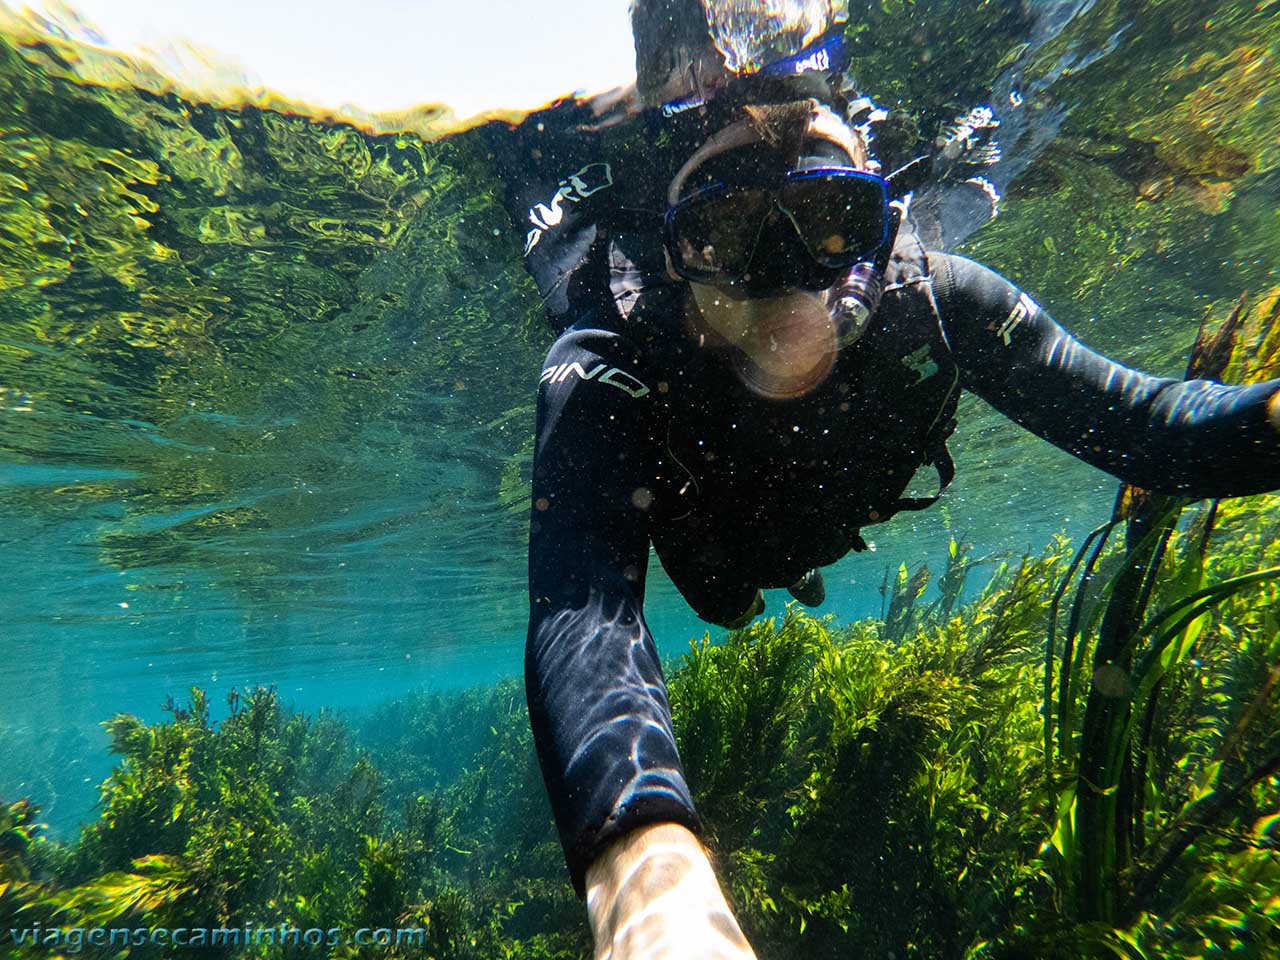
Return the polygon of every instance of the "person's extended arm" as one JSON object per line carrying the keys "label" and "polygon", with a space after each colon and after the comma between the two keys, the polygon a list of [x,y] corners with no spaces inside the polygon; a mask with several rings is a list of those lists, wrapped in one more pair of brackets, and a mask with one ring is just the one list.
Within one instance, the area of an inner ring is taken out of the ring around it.
{"label": "person's extended arm", "polygon": [[715,879],[707,853],[695,835],[700,826],[679,763],[658,655],[641,610],[649,545],[646,514],[653,505],[664,469],[665,429],[659,401],[639,364],[618,336],[579,325],[557,340],[544,367],[539,396],[530,547],[531,616],[526,654],[526,686],[535,741],[574,886],[586,899],[598,960],[712,957],[740,960],[753,957]]}
{"label": "person's extended arm", "polygon": [[652,506],[654,478],[660,474],[660,397],[644,380],[643,370],[622,339],[607,331],[575,328],[559,338],[545,363],[539,393],[530,547],[530,621],[526,655],[526,684],[535,741],[574,886],[583,894],[585,869],[612,839],[641,823],[673,821],[697,831],[699,825],[678,760],[658,654],[641,610],[649,545],[646,512]]}
{"label": "person's extended arm", "polygon": [[929,254],[935,293],[954,356],[961,367],[964,384],[1007,416],[1057,446],[1127,482],[1158,492],[1201,498],[1245,495],[1280,488],[1280,379],[1249,386],[1226,386],[1208,381],[1159,378],[1127,368],[1085,348],[1014,285],[987,268],[961,257]]}

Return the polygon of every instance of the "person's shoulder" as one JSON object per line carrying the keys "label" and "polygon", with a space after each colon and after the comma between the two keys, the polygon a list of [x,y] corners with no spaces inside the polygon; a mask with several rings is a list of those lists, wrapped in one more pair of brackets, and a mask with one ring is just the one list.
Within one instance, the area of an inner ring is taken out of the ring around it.
{"label": "person's shoulder", "polygon": [[929,264],[931,268],[944,265],[954,267],[958,265],[963,266],[970,266],[987,269],[979,262],[959,254],[928,246],[922,246],[923,255]]}
{"label": "person's shoulder", "polygon": [[614,387],[636,399],[650,395],[651,363],[640,346],[597,318],[589,317],[580,320],[564,330],[550,347],[540,375],[540,386],[595,382]]}
{"label": "person's shoulder", "polygon": [[956,294],[973,293],[977,289],[988,285],[994,280],[1003,280],[995,271],[975,260],[961,255],[936,249],[926,249],[924,255],[928,271],[935,289],[935,294]]}
{"label": "person's shoulder", "polygon": [[562,330],[548,350],[547,360],[565,359],[583,354],[610,357],[643,359],[639,345],[619,331],[612,320],[594,311],[587,316],[580,318]]}

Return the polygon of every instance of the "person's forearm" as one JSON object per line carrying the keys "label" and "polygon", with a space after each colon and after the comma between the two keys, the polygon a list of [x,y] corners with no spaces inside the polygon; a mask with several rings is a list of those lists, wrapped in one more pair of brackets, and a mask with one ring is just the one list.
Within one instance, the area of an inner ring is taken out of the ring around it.
{"label": "person's forearm", "polygon": [[[698,830],[698,821],[679,761],[658,651],[643,616],[644,585],[649,552],[648,513],[652,498],[636,493],[657,489],[665,414],[660,394],[643,386],[653,380],[635,349],[617,335],[594,327],[583,317],[583,325],[562,336],[548,354],[540,384],[530,532],[530,624],[526,653],[526,688],[535,743],[574,886],[584,896],[586,867],[616,838],[647,823],[676,822]],[[632,379],[606,382],[601,370],[612,367]]]}
{"label": "person's forearm", "polygon": [[595,960],[676,960],[682,958],[705,960],[747,960],[755,957],[722,892],[705,849],[691,832],[678,824],[654,824],[629,832],[608,846],[587,870],[587,907],[595,944]]}
{"label": "person's forearm", "polygon": [[1280,489],[1280,402],[1276,398],[1276,382],[1233,387],[1208,381],[1159,378],[1126,367],[1087,349],[1014,285],[985,267],[959,257],[930,255],[939,303],[952,351],[963,372],[963,383],[1002,413],[1057,446],[1123,480],[1154,491],[1197,498],[1237,496]]}
{"label": "person's forearm", "polygon": [[555,608],[552,604],[544,615],[535,608],[526,655],[526,685],[534,738],[573,883],[581,896],[586,867],[600,851],[628,831],[653,822],[678,822],[697,829],[699,823],[679,761],[658,654],[636,605],[628,603],[625,583],[614,588],[589,590],[581,606]]}

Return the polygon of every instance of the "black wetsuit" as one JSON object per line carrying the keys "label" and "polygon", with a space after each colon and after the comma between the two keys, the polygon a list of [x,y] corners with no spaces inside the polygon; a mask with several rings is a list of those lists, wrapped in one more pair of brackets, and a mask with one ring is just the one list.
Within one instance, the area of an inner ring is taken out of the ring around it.
{"label": "black wetsuit", "polygon": [[[926,503],[901,498],[916,467],[932,462],[947,480],[945,446],[959,389],[969,389],[1032,432],[1119,478],[1156,491],[1208,498],[1280,488],[1280,443],[1265,410],[1280,381],[1247,387],[1156,378],[1127,369],[1085,349],[1011,283],[973,261],[923,250],[910,232],[903,233],[886,275],[887,291],[867,333],[841,352],[829,378],[800,400],[765,400],[744,386],[726,352],[700,348],[683,331],[688,287],[665,279],[659,243],[631,217],[608,228],[560,221],[544,231],[545,218],[533,215],[541,246],[559,225],[577,241],[540,249],[530,267],[569,324],[547,355],[539,389],[530,558],[531,613],[526,658],[527,691],[536,743],[573,882],[581,894],[586,867],[609,842],[630,828],[657,821],[700,828],[676,750],[658,654],[642,613],[649,545],[698,615],[721,624],[745,612],[759,587],[780,587],[863,546],[860,529]],[[591,195],[619,186],[611,170],[607,189],[599,177],[578,192]],[[527,203],[516,187],[511,206],[522,215]]]}

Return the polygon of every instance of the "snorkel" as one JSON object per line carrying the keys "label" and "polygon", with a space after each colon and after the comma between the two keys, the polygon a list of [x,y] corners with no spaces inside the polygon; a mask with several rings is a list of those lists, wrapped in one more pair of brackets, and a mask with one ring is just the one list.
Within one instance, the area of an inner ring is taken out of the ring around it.
{"label": "snorkel", "polygon": [[[689,2],[688,18],[698,29],[669,20],[667,30],[689,33],[662,84],[639,69],[641,91],[648,91],[653,138],[679,165],[666,190],[663,241],[671,277],[688,282],[703,322],[695,331],[700,342],[727,344],[741,352],[743,381],[760,394],[782,398],[798,396],[820,384],[833,369],[838,353],[862,336],[877,308],[902,209],[889,202],[900,194],[896,183],[881,178],[868,150],[869,121],[883,118],[868,101],[850,100],[843,75],[847,62],[843,39],[848,3],[797,0],[760,13],[760,3]],[[641,30],[637,29],[637,68],[643,67]],[[690,39],[701,30],[702,47]]]}
{"label": "snorkel", "polygon": [[[713,129],[686,160],[667,187],[663,243],[672,275],[689,282],[704,328],[735,350],[740,380],[754,392],[777,400],[799,397],[818,387],[832,373],[839,352],[859,338],[879,303],[882,275],[898,224],[889,207],[889,184],[868,170],[865,143],[828,104],[826,77],[811,76],[798,79],[765,77],[727,86],[720,100],[702,108]],[[678,122],[683,112],[667,106]]]}

